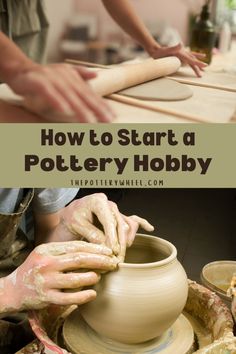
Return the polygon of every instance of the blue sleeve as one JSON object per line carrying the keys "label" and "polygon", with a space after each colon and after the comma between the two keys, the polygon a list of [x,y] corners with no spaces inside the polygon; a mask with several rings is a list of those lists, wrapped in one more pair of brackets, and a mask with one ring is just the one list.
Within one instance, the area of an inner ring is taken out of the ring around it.
{"label": "blue sleeve", "polygon": [[79,189],[75,188],[47,189],[37,189],[36,187],[35,191],[35,195],[33,201],[33,207],[34,211],[44,214],[47,214],[54,213],[65,207],[68,203],[72,201],[78,193]]}

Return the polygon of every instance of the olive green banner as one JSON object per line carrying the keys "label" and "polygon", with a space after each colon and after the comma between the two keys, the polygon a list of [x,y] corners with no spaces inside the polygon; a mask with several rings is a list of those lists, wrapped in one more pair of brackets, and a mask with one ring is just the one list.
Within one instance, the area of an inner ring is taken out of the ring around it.
{"label": "olive green banner", "polygon": [[1,188],[34,187],[128,188],[236,188],[236,125],[232,124],[154,124],[123,125],[113,124],[95,124],[0,124],[0,159],[1,165],[0,184]]}

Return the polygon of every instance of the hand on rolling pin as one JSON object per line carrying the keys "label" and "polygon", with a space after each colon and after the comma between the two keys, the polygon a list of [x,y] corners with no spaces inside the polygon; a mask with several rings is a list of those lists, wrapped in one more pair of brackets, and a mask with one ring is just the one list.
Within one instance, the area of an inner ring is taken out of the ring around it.
{"label": "hand on rolling pin", "polygon": [[38,65],[33,63],[30,67],[22,71],[18,72],[6,83],[12,88],[14,92],[24,97],[26,107],[35,112],[41,114],[47,113],[47,118],[50,118],[50,112],[66,116],[68,122],[79,122],[83,123],[102,122],[109,122],[113,120],[114,114],[105,100],[98,95],[92,90],[87,82],[96,76],[96,74],[82,67],[65,64]]}
{"label": "hand on rolling pin", "polygon": [[108,200],[104,194],[94,194],[77,200],[73,202],[63,210],[61,217],[62,222],[58,225],[53,233],[51,240],[56,241],[67,241],[71,239],[85,239],[89,242],[97,244],[104,244],[112,250],[114,255],[118,256],[120,261],[124,261],[126,247],[130,247],[133,242],[138,228],[141,227],[145,230],[151,232],[154,230],[153,226],[144,219],[137,216],[126,217],[120,213],[116,204]]}
{"label": "hand on rolling pin", "polygon": [[175,56],[179,58],[182,63],[182,64],[190,66],[198,77],[201,77],[202,75],[201,73],[207,65],[207,64],[200,60],[205,58],[205,54],[202,54],[188,51],[180,44],[177,45],[172,47],[160,47],[159,45],[149,53],[154,59],[163,58],[161,57]]}
{"label": "hand on rolling pin", "polygon": [[[80,241],[70,241],[72,242],[43,244],[35,248],[22,265],[7,277],[1,279],[0,308],[0,313],[5,313],[15,311],[33,309],[40,309],[44,308],[50,304],[63,305],[70,305],[75,304],[80,305],[92,300],[96,297],[96,293],[93,289],[77,290],[80,288],[94,286],[100,279],[100,275],[93,270],[102,271],[113,271],[117,266],[118,261],[116,257],[112,256],[112,251],[103,245],[95,245]],[[64,292],[69,289],[76,292]]]}
{"label": "hand on rolling pin", "polygon": [[120,26],[126,32],[146,50],[149,54],[149,55],[155,59],[171,56],[176,56],[180,59],[183,64],[187,64],[191,66],[197,76],[201,76],[201,72],[206,65],[199,60],[205,57],[204,55],[196,53],[192,53],[185,50],[181,44],[173,47],[161,47],[156,41],[138,14],[133,3],[129,0],[102,0],[104,5],[110,14],[113,18]]}

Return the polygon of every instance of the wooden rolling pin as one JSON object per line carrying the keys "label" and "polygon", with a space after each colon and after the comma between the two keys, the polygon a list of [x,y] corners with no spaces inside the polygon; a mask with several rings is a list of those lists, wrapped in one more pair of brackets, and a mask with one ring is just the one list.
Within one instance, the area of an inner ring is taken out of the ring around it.
{"label": "wooden rolling pin", "polygon": [[[107,96],[133,86],[175,73],[180,68],[181,64],[180,60],[175,57],[166,57],[168,58],[156,59],[148,59],[142,62],[143,63],[121,65],[110,69],[103,69],[99,70],[96,78],[89,80],[89,83],[95,92],[102,96]],[[30,96],[29,98],[24,100],[22,103],[24,107],[34,113],[45,116],[46,114],[45,104],[40,97],[36,97]],[[48,115],[51,117],[51,120],[59,121],[66,120],[66,116],[64,117],[54,112],[49,111]]]}
{"label": "wooden rolling pin", "polygon": [[[228,86],[203,82],[201,80],[197,81],[196,81],[189,79],[178,77],[167,76],[167,78],[180,83],[195,86],[206,88],[208,88],[232,92],[236,92],[236,88],[232,87],[228,87]],[[72,64],[76,65],[80,65],[88,67],[106,69],[110,69],[113,67],[111,66],[94,63],[84,61],[80,61],[71,59],[66,59],[66,62]]]}
{"label": "wooden rolling pin", "polygon": [[119,67],[115,67],[108,70],[106,69],[101,69],[98,73],[97,77],[89,81],[94,91],[103,96],[108,96],[112,94],[133,86],[175,73],[180,68],[181,64],[180,60],[175,57],[166,57],[168,58],[156,59],[147,59],[141,63],[124,65],[120,65]]}

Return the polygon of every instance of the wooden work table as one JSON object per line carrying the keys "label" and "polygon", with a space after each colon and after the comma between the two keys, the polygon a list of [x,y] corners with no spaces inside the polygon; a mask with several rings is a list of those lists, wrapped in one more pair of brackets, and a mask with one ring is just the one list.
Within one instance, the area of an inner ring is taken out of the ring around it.
{"label": "wooden work table", "polygon": [[[185,101],[173,102],[160,102],[150,103],[154,108],[149,109],[141,108],[114,101],[109,99],[110,104],[116,113],[117,117],[114,123],[189,123],[193,121],[217,123],[226,123],[236,121],[236,42],[232,44],[232,51],[224,55],[220,54],[216,54],[211,65],[201,79],[195,78],[190,69],[184,67],[173,77],[178,80],[191,81],[192,85],[188,85],[193,92],[193,97]],[[8,92],[5,85],[0,85],[0,122],[11,123],[45,122],[47,121],[13,104],[8,102]],[[155,111],[155,107],[174,110],[180,113],[178,117],[170,114],[166,114]],[[215,85],[226,89],[220,89],[198,86],[199,84],[208,85],[206,84]],[[184,113],[199,117],[200,118],[191,120],[183,118]]]}

